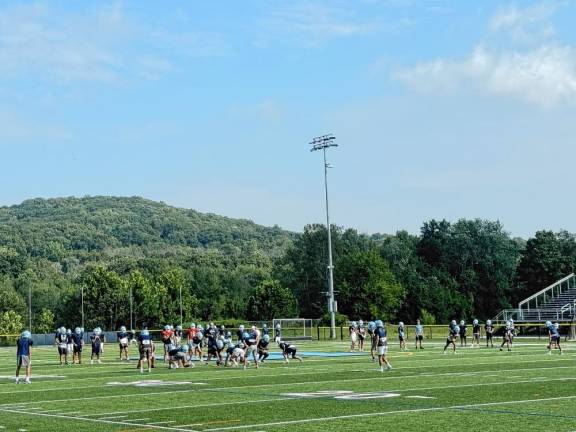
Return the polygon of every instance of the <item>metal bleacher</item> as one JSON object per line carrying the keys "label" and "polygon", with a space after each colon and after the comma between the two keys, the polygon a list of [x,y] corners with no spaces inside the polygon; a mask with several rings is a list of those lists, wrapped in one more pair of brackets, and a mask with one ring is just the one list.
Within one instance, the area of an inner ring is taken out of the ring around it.
{"label": "metal bleacher", "polygon": [[548,320],[562,322],[569,322],[573,320],[576,312],[576,275],[572,273],[520,302],[517,309],[507,309],[500,312],[492,321],[502,322],[511,318],[518,322],[540,322]]}

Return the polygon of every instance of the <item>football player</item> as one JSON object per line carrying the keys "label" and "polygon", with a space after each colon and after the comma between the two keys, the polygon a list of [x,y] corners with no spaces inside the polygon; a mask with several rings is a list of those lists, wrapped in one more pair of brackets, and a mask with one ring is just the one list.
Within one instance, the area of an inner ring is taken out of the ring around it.
{"label": "football player", "polygon": [[350,352],[352,352],[356,349],[356,345],[358,337],[357,330],[357,324],[355,321],[351,322],[348,331],[349,329],[349,334],[351,343],[350,348]]}
{"label": "football player", "polygon": [[370,339],[371,345],[371,349],[370,353],[371,355],[372,361],[376,361],[376,356],[377,346],[375,334],[376,327],[375,322],[371,321],[368,324],[367,328],[367,332]]}
{"label": "football player", "polygon": [[66,333],[67,339],[67,354],[68,356],[73,355],[73,342],[72,331],[71,329],[67,329]]}
{"label": "football player", "polygon": [[546,353],[551,356],[551,350],[555,347],[559,349],[559,354],[562,355],[562,349],[560,345],[560,336],[558,327],[550,321],[546,321],[546,325],[548,332],[549,339],[549,343],[547,347],[548,352]]}
{"label": "football player", "polygon": [[126,330],[126,326],[121,326],[119,332],[117,332],[117,339],[119,347],[120,361],[124,360],[129,361],[129,355],[128,351],[129,343],[129,339],[130,335]]}
{"label": "football player", "polygon": [[17,345],[17,363],[15,375],[15,381],[18,385],[20,381],[19,374],[20,376],[20,370],[23,366],[25,369],[25,383],[30,385],[31,371],[31,358],[33,342],[32,337],[30,331],[25,330],[21,334],[16,343]]}
{"label": "football player", "polygon": [[299,360],[300,363],[304,360],[299,356],[297,354],[297,348],[295,345],[287,343],[281,340],[278,344],[282,352],[282,354],[285,360],[285,363],[289,363],[289,356],[290,358]]}
{"label": "football player", "polygon": [[139,360],[137,366],[141,373],[143,373],[143,364],[145,360],[147,363],[148,369],[148,373],[150,373],[153,366],[154,368],[154,345],[149,331],[145,327],[140,333],[137,338],[139,353]]}
{"label": "football player", "polygon": [[262,335],[269,335],[269,330],[266,323],[265,322],[262,326]]}
{"label": "football player", "polygon": [[387,336],[387,332],[384,324],[382,320],[378,320],[374,322],[376,326],[375,335],[377,346],[378,357],[379,363],[379,371],[383,373],[386,364],[386,370],[391,370],[392,366],[387,358],[388,345]]}
{"label": "football player", "polygon": [[403,322],[399,322],[398,327],[398,333],[400,349],[402,351],[407,351],[406,340],[406,330]]}
{"label": "football player", "polygon": [[459,334],[461,347],[466,347],[467,345],[467,328],[466,324],[464,320],[461,320],[460,323],[459,330]]}
{"label": "football player", "polygon": [[366,334],[366,329],[362,320],[359,320],[358,325],[358,329],[357,334],[358,332],[358,345],[359,351],[364,351],[364,342]]}
{"label": "football player", "polygon": [[181,341],[183,336],[183,330],[181,325],[177,325],[175,330],[174,331],[174,341],[177,345],[180,344]]}
{"label": "football player", "polygon": [[494,326],[493,328],[492,322],[491,320],[487,320],[485,326],[484,326],[486,337],[486,346],[488,349],[488,344],[490,343],[492,349],[494,347],[493,342]]}
{"label": "football player", "polygon": [[93,364],[95,358],[100,365],[101,361],[100,358],[103,352],[103,347],[105,340],[105,336],[100,328],[101,327],[96,327],[93,332],[90,338],[91,340],[91,348],[92,348],[90,364]]}
{"label": "football player", "polygon": [[197,331],[193,337],[192,338],[190,346],[192,353],[192,355],[197,356],[198,360],[202,361],[203,352],[202,351],[202,342],[204,338],[204,334],[200,331]]}
{"label": "football player", "polygon": [[278,343],[281,341],[281,327],[280,323],[277,323],[274,330],[275,342]]}
{"label": "football player", "polygon": [[57,345],[59,356],[60,365],[64,364],[68,365],[68,338],[66,332],[66,327],[60,327],[56,335],[55,340],[55,344]]}
{"label": "football player", "polygon": [[478,319],[474,319],[473,322],[473,334],[472,349],[476,343],[477,348],[478,347],[480,346],[480,341],[481,327],[479,323]]}
{"label": "football player", "polygon": [[245,353],[244,358],[243,369],[246,369],[248,365],[250,355],[254,356],[253,357],[256,368],[257,369],[259,368],[259,364],[256,352],[259,339],[259,332],[253,325],[253,329],[249,333],[245,332],[243,335],[244,349]]}
{"label": "football player", "polygon": [[417,350],[419,348],[423,350],[422,343],[424,335],[424,330],[423,325],[422,325],[420,320],[418,318],[415,328],[415,346]]}
{"label": "football player", "polygon": [[171,325],[165,325],[164,328],[161,333],[161,339],[163,344],[164,352],[164,361],[165,363],[168,359],[168,349],[171,344],[173,344],[173,336],[174,334],[172,330]]}
{"label": "football player", "polygon": [[455,320],[452,320],[449,326],[449,332],[444,349],[443,350],[443,354],[445,354],[448,347],[448,346],[452,345],[453,352],[455,355],[456,351],[456,346],[455,342],[457,337],[460,332],[460,329],[457,324]]}
{"label": "football player", "polygon": [[80,327],[76,327],[73,336],[72,334],[73,344],[73,364],[75,363],[77,358],[78,364],[81,364],[81,358],[83,346],[84,344],[83,335]]}
{"label": "football player", "polygon": [[513,325],[510,321],[507,321],[506,326],[503,333],[503,340],[499,351],[503,351],[504,344],[505,346],[506,344],[508,352],[509,351],[511,351],[511,347],[512,343],[513,335],[514,330]]}
{"label": "football player", "polygon": [[263,335],[263,336],[259,341],[257,347],[258,353],[259,359],[258,357],[258,362],[263,363],[269,356],[269,347],[270,337],[267,333]]}

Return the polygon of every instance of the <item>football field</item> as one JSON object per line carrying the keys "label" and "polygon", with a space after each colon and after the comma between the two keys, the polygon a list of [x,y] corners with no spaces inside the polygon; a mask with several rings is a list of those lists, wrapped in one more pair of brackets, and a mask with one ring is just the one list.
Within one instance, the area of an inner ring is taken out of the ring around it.
{"label": "football field", "polygon": [[266,361],[260,369],[220,368],[195,362],[195,368],[169,370],[160,360],[150,374],[140,374],[135,368],[136,362],[119,362],[115,344],[106,344],[103,364],[90,366],[87,354],[83,365],[59,366],[55,348],[39,347],[34,349],[32,385],[14,384],[15,351],[11,348],[0,349],[0,430],[15,431],[265,431],[503,431],[576,431],[576,344],[564,343],[565,355],[545,355],[545,340],[519,340],[511,353],[485,348],[459,349],[456,355],[441,353],[443,340],[425,343],[425,350],[400,352],[394,343],[389,354],[394,370],[380,373],[367,353],[348,355],[346,342],[310,342],[297,344],[305,362],[291,361],[288,365],[279,360]]}

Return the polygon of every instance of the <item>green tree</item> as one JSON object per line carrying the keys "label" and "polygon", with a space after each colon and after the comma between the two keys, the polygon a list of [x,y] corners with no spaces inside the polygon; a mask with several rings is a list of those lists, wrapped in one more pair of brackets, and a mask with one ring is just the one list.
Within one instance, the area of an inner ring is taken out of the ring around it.
{"label": "green tree", "polygon": [[7,335],[14,335],[19,334],[22,330],[24,325],[22,316],[14,311],[6,311],[0,315],[0,334]]}
{"label": "green tree", "polygon": [[47,309],[42,309],[42,310],[37,319],[36,323],[34,323],[34,333],[41,333],[45,334],[54,332],[55,326],[55,315],[51,310]]}
{"label": "green tree", "polygon": [[352,318],[376,319],[378,318],[388,320],[396,318],[396,314],[404,300],[405,290],[397,280],[386,262],[375,249],[367,251],[356,251],[349,254],[339,261],[338,284],[340,290],[339,303],[341,312]]}
{"label": "green tree", "polygon": [[281,286],[280,282],[276,280],[265,280],[257,287],[253,295],[249,298],[246,315],[249,320],[269,320],[282,317],[294,317],[298,314],[297,309],[297,302],[293,294],[288,288]]}

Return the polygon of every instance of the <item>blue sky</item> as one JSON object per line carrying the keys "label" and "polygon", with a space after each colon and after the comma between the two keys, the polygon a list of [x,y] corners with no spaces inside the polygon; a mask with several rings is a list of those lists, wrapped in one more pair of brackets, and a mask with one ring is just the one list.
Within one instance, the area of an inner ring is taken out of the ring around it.
{"label": "blue sky", "polygon": [[308,142],[316,135],[333,132],[341,145],[330,153],[332,222],[367,232],[417,231],[425,219],[498,218],[513,235],[528,237],[541,228],[576,232],[573,166],[576,160],[576,5],[574,1],[519,2],[422,0],[159,2],[137,0],[120,2],[86,1],[0,1],[0,205],[11,205],[33,197],[100,195],[142,196],[175,205],[300,230],[307,223],[324,220],[321,154],[309,153]]}

